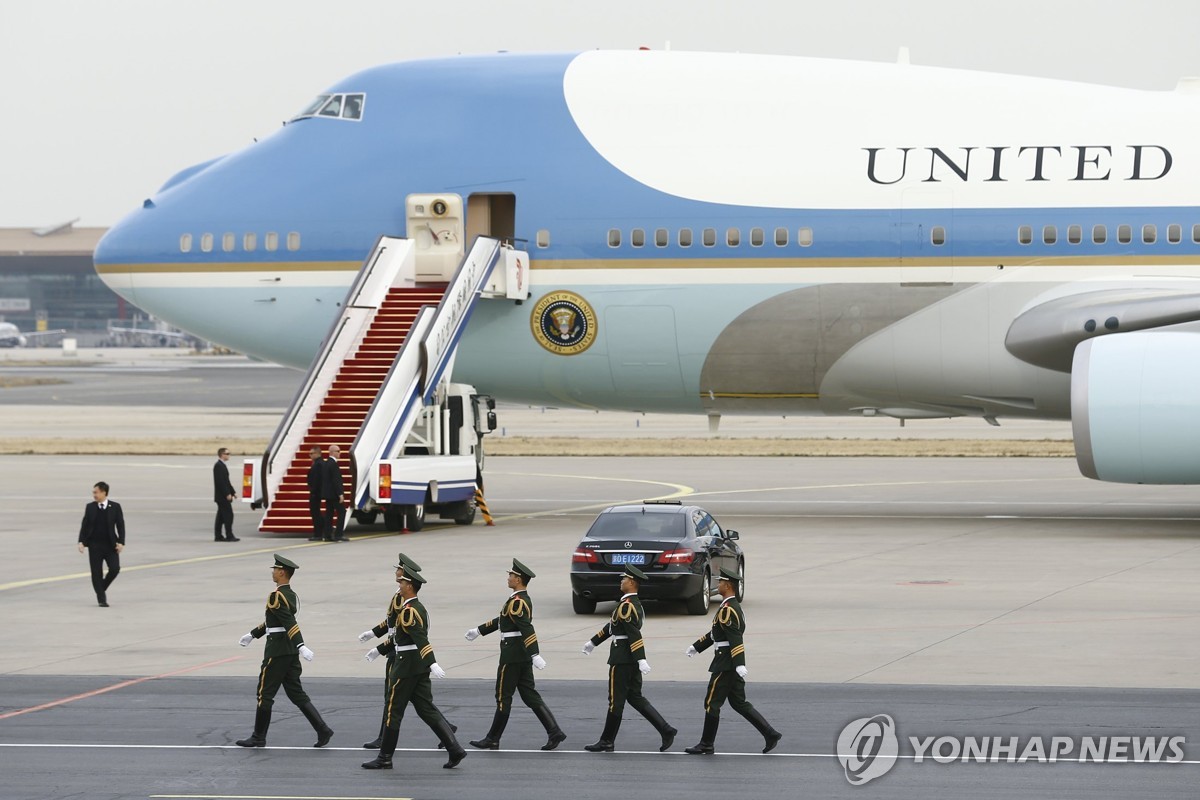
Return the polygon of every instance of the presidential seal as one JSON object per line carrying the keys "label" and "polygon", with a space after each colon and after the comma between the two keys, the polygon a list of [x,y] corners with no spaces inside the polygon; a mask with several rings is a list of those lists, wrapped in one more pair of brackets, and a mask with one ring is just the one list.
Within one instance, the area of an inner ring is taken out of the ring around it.
{"label": "presidential seal", "polygon": [[551,352],[562,355],[575,355],[583,352],[591,346],[596,338],[597,328],[595,312],[581,296],[567,291],[556,291],[548,294],[539,300],[531,313],[531,327],[534,338],[543,347]]}

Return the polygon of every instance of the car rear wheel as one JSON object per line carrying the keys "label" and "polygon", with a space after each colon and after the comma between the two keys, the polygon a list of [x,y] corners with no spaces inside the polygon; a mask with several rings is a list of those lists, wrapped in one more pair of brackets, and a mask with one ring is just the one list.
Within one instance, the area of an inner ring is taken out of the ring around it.
{"label": "car rear wheel", "polygon": [[701,587],[698,593],[687,599],[686,606],[688,613],[692,615],[699,615],[706,614],[709,609],[711,598],[710,599],[711,585],[711,574],[708,568],[706,567],[703,574],[703,579]]}
{"label": "car rear wheel", "polygon": [[597,605],[596,601],[585,598],[578,594],[572,593],[572,604],[574,612],[581,615],[589,615],[594,613]]}
{"label": "car rear wheel", "polygon": [[745,590],[745,565],[744,560],[738,562],[738,580],[736,588],[736,599],[739,603],[743,601]]}

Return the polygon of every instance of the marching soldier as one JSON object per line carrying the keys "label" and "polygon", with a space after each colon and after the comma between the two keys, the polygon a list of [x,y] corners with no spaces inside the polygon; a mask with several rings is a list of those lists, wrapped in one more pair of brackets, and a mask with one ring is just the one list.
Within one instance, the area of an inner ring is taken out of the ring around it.
{"label": "marching soldier", "polygon": [[608,662],[610,666],[609,685],[609,705],[605,725],[599,740],[593,744],[585,745],[584,749],[591,752],[613,752],[626,701],[652,724],[661,736],[660,752],[668,751],[678,731],[667,722],[642,694],[642,676],[650,671],[641,631],[644,617],[642,606],[637,594],[640,584],[646,580],[645,574],[635,566],[627,565],[620,585],[623,595],[618,602],[610,621],[583,645],[582,653],[590,654],[595,647],[611,636],[612,640]]}
{"label": "marching soldier", "polygon": [[762,753],[769,753],[783,737],[745,698],[745,678],[748,672],[745,662],[743,635],[746,627],[744,615],[735,597],[738,575],[726,569],[721,569],[717,588],[724,599],[714,616],[711,631],[688,648],[684,653],[690,658],[711,646],[715,648],[710,668],[711,675],[704,704],[705,712],[701,742],[684,750],[688,754],[713,754],[721,707],[728,698],[731,708],[745,718],[764,736],[765,743]]}
{"label": "marching soldier", "polygon": [[434,732],[448,752],[449,759],[443,766],[448,769],[456,767],[467,754],[458,742],[451,727],[433,702],[430,674],[442,679],[446,673],[437,662],[428,639],[429,614],[417,598],[421,586],[428,581],[419,572],[407,567],[401,562],[396,565],[396,577],[401,591],[393,598],[389,619],[394,618],[395,634],[390,640],[366,652],[366,660],[373,661],[390,648],[395,651],[395,659],[388,674],[389,682],[382,740],[379,754],[374,760],[361,764],[365,769],[391,769],[393,755],[398,742],[399,728],[407,705],[411,703],[419,716]]}
{"label": "marching soldier", "polygon": [[325,722],[304,691],[300,680],[302,669],[299,659],[313,660],[314,652],[305,645],[296,617],[299,610],[299,599],[288,583],[298,566],[288,559],[276,554],[272,570],[272,578],[276,587],[267,600],[264,622],[240,638],[239,644],[245,648],[255,638],[267,637],[258,685],[257,706],[254,730],[251,736],[235,743],[243,747],[265,747],[274,698],[281,684],[287,696],[301,711],[319,736],[313,747],[325,747],[334,733]]}
{"label": "marching soldier", "polygon": [[[395,624],[394,613],[398,613],[398,604],[393,601],[389,601],[384,620],[369,630],[365,631],[359,635],[358,640],[364,644],[374,638],[391,637],[395,632]],[[396,656],[394,647],[389,647],[385,653],[386,659],[385,667],[384,696],[385,703],[379,733],[373,741],[364,743],[363,747],[367,749],[376,750],[380,749],[386,727],[387,707],[387,698],[390,675]],[[402,568],[416,572],[421,572],[421,566],[401,552],[398,556],[398,562],[395,568]]]}
{"label": "marching soldier", "polygon": [[514,557],[506,582],[512,593],[504,605],[499,616],[467,631],[464,637],[469,641],[500,630],[500,653],[496,684],[497,709],[490,729],[483,739],[468,742],[475,748],[499,750],[499,742],[509,719],[514,692],[519,690],[522,701],[532,710],[545,729],[548,739],[542,750],[554,750],[566,737],[535,687],[532,668],[544,669],[547,664],[539,653],[536,633],[532,624],[532,603],[528,595],[527,584],[536,574]]}

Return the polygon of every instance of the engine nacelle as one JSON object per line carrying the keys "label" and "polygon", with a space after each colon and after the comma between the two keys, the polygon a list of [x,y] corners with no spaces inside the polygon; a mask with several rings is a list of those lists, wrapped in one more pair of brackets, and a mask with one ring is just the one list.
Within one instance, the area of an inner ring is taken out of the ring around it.
{"label": "engine nacelle", "polygon": [[1200,333],[1144,331],[1105,336],[1083,341],[1075,350],[1071,375],[1072,424],[1078,465],[1084,476],[1103,481],[1146,484],[1200,484]]}

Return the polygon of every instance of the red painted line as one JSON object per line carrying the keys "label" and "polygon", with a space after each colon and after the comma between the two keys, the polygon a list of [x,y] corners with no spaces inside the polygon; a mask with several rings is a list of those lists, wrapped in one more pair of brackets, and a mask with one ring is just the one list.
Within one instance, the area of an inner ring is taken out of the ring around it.
{"label": "red painted line", "polygon": [[241,659],[244,656],[235,656],[181,669],[157,675],[128,680],[103,688],[53,701],[39,705],[0,714],[1,720],[62,705],[71,702],[96,696],[152,680],[170,677]]}

